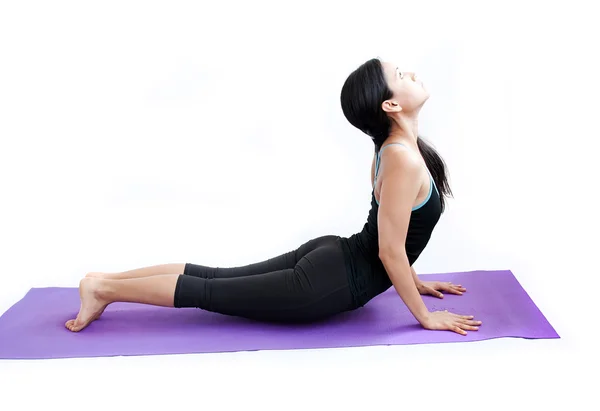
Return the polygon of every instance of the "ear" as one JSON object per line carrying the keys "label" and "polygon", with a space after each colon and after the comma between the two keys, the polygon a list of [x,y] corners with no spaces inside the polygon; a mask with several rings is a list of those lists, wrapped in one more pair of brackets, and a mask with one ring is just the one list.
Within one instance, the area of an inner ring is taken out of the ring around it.
{"label": "ear", "polygon": [[387,100],[382,103],[382,108],[385,112],[390,113],[396,113],[402,111],[402,109],[398,103],[396,101],[392,100]]}

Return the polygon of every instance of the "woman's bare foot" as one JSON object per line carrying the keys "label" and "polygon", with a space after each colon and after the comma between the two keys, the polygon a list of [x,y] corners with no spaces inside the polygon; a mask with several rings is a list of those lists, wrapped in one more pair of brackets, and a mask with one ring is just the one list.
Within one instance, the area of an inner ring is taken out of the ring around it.
{"label": "woman's bare foot", "polygon": [[78,332],[100,317],[109,303],[109,302],[102,299],[99,292],[102,279],[91,277],[86,277],[80,281],[79,291],[80,295],[81,303],[80,311],[75,319],[70,320],[65,323],[66,328],[73,332]]}

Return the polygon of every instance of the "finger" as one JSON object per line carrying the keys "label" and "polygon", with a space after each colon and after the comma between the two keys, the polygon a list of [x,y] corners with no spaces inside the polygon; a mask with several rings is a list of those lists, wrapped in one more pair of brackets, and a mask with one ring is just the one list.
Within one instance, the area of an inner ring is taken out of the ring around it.
{"label": "finger", "polygon": [[459,334],[463,335],[467,335],[467,332],[459,327],[459,326],[456,325],[451,327],[451,330]]}
{"label": "finger", "polygon": [[479,327],[472,325],[463,324],[459,324],[458,327],[463,330],[475,331],[479,330]]}
{"label": "finger", "polygon": [[439,298],[443,298],[444,296],[442,293],[433,288],[429,287],[427,287],[426,290],[427,293],[434,296]]}
{"label": "finger", "polygon": [[465,316],[467,315],[451,314],[454,316],[458,318],[470,320],[474,318],[474,316],[473,315]]}
{"label": "finger", "polygon": [[473,320],[459,319],[458,322],[464,324],[475,326],[481,325],[483,323],[480,321]]}
{"label": "finger", "polygon": [[458,294],[459,295],[466,290],[462,288],[456,286],[449,283],[440,283],[437,285],[437,289],[454,294]]}
{"label": "finger", "polygon": [[449,288],[444,290],[445,291],[451,293],[451,294],[462,295],[462,291],[459,289],[454,288],[450,287]]}

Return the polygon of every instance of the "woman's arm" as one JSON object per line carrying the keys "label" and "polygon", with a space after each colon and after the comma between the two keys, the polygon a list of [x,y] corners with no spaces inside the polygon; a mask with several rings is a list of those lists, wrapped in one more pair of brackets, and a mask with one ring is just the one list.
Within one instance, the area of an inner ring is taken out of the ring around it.
{"label": "woman's arm", "polygon": [[418,289],[421,282],[413,267],[411,265],[411,272],[414,283],[417,288]]}
{"label": "woman's arm", "polygon": [[415,318],[423,325],[428,319],[429,313],[416,286],[411,267],[406,254],[405,246],[406,238],[412,207],[420,189],[420,179],[421,165],[407,152],[388,149],[385,154],[386,158],[385,162],[386,166],[385,179],[381,181],[379,204],[378,224],[379,236],[379,256],[397,292]]}

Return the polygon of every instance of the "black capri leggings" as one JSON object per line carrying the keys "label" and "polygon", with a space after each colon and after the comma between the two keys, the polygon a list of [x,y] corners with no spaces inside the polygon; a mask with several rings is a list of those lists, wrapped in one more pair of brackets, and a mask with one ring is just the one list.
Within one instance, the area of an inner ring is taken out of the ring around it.
{"label": "black capri leggings", "polygon": [[179,308],[193,307],[223,314],[265,321],[301,322],[317,320],[349,310],[353,308],[353,299],[349,288],[343,252],[337,236],[323,236],[306,242],[297,249],[265,261],[240,267],[228,268],[219,268],[187,263],[183,274],[178,278],[175,294],[174,305]]}

